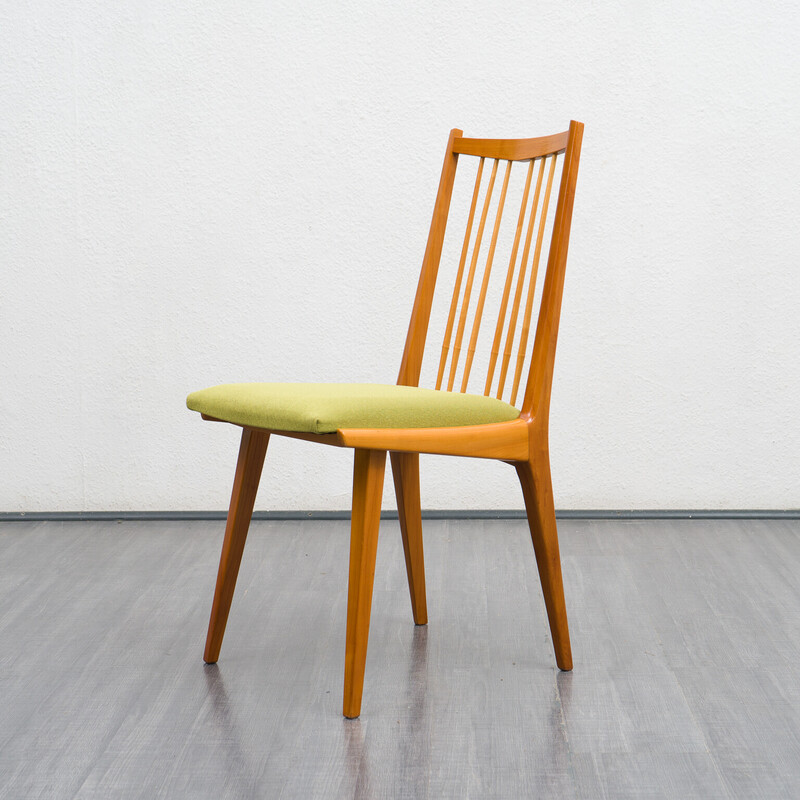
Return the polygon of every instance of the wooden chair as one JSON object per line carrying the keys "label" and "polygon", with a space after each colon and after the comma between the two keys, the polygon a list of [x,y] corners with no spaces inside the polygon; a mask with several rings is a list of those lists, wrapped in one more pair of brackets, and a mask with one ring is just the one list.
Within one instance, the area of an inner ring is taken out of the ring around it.
{"label": "wooden chair", "polygon": [[[218,659],[269,437],[273,434],[355,449],[351,530],[343,714],[350,719],[360,714],[386,453],[390,452],[414,621],[421,626],[427,622],[419,482],[419,452],[498,459],[514,465],[521,484],[558,667],[572,669],[549,461],[548,426],[550,396],[570,227],[584,125],[573,121],[566,132],[540,138],[505,140],[463,138],[461,129],[450,134],[397,385],[232,384],[194,392],[186,404],[207,419],[231,422],[243,428],[204,657],[208,664]],[[418,388],[459,157],[470,156],[476,172],[460,252],[439,359],[435,389]],[[521,186],[520,208],[503,229],[513,233],[491,341],[483,395],[468,392],[496,249],[513,165]],[[535,338],[528,342],[535,297],[541,297]],[[557,166],[562,170],[555,210],[550,198]],[[537,281],[539,263],[547,263],[543,281]],[[490,216],[494,216],[491,237],[484,236]],[[551,230],[549,249],[544,244],[547,229]]]}

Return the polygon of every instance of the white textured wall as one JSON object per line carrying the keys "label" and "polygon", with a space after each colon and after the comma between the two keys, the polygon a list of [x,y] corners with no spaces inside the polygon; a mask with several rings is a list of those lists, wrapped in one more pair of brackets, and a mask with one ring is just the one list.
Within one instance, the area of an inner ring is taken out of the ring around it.
{"label": "white textured wall", "polygon": [[[800,287],[798,52],[800,13],[795,2],[606,3],[360,2],[114,3],[80,0],[0,4],[0,510],[205,509],[226,507],[238,440],[235,428],[203,423],[183,406],[188,390],[227,380],[395,380],[447,133],[455,125],[476,136],[536,135],[564,129],[571,116],[586,123],[553,401],[552,444],[557,503],[561,508],[784,507],[800,505]],[[351,453],[282,439],[272,443],[258,505],[263,508],[346,508],[349,498]],[[500,464],[429,458],[423,463],[423,504],[435,508],[521,507],[513,470]]]}

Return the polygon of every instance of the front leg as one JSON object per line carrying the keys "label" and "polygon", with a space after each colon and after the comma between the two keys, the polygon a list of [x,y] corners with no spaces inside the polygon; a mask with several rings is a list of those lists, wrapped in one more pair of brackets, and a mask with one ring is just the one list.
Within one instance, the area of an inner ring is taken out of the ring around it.
{"label": "front leg", "polygon": [[242,435],[225,533],[210,621],[207,636],[204,658],[205,663],[217,663],[234,592],[243,551],[250,523],[269,438],[268,432],[243,428]]}
{"label": "front leg", "polygon": [[360,715],[369,628],[386,455],[386,451],[355,449],[352,510],[345,664],[343,715],[348,718],[354,718]]}

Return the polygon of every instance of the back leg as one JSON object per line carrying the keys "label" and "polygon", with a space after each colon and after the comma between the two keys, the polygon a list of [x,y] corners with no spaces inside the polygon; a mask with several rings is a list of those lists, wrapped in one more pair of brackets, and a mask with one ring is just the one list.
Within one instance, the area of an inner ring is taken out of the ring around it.
{"label": "back leg", "polygon": [[392,452],[390,456],[399,516],[413,616],[417,625],[427,624],[427,610],[421,516],[419,472],[419,454]]}
{"label": "back leg", "polygon": [[546,451],[530,461],[515,464],[522,488],[531,535],[532,539],[554,647],[556,662],[561,670],[568,671],[572,669],[572,659],[563,585],[549,462],[549,455]]}

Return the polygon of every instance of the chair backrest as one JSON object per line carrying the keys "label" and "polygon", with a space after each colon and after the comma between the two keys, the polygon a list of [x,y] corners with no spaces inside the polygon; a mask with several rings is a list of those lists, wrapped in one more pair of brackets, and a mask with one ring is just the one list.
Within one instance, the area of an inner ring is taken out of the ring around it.
{"label": "chair backrest", "polygon": [[[443,296],[448,314],[443,330],[437,330],[434,359],[438,356],[434,388],[465,392],[478,380],[477,390],[517,405],[525,416],[547,418],[574,196],[584,124],[572,120],[568,132],[532,139],[465,139],[459,129],[451,131],[397,384],[419,386],[437,283],[452,292]],[[445,237],[448,219],[457,216],[451,205],[459,156],[472,156],[475,174],[463,193],[470,204],[455,229],[456,242],[452,250],[453,274],[449,283],[439,265],[450,236]],[[533,312],[538,304],[538,322],[532,343],[529,336]],[[550,200],[555,183],[560,185],[556,202]],[[538,266],[547,263],[543,278]]]}

